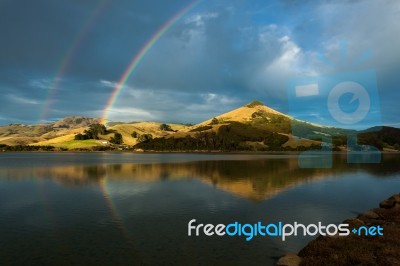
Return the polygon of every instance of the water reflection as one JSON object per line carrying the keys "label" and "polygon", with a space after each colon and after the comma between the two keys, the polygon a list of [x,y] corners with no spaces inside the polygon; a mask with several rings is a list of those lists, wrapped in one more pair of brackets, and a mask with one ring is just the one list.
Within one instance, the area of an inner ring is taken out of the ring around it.
{"label": "water reflection", "polygon": [[300,184],[329,177],[339,177],[342,173],[361,172],[367,172],[378,177],[390,176],[400,172],[400,156],[387,154],[381,164],[348,164],[344,155],[335,155],[334,160],[334,167],[327,169],[306,169],[298,167],[297,157],[282,158],[276,157],[253,160],[231,160],[221,161],[217,160],[171,163],[151,163],[139,164],[135,163],[105,164],[47,166],[20,168],[0,168],[0,177],[14,180],[31,178],[36,179],[48,179],[67,186],[79,186],[100,183],[106,179],[111,182],[115,180],[120,180],[142,182],[152,182],[166,180],[181,180],[194,179],[241,197],[257,201],[267,199],[281,192]]}
{"label": "water reflection", "polygon": [[375,207],[378,202],[396,192],[400,186],[400,158],[396,155],[385,155],[382,164],[347,164],[345,156],[337,155],[334,159],[334,167],[330,169],[299,169],[296,157],[291,155],[252,156],[246,155],[233,155],[144,154],[94,153],[70,154],[23,153],[0,155],[0,166],[0,255],[2,264],[27,265],[33,263],[39,265],[144,265],[213,265],[273,265],[276,258],[288,252],[298,252],[311,238],[301,237],[291,238],[284,242],[276,238],[255,238],[249,243],[242,238],[216,237],[187,237],[187,222],[194,218],[205,223],[229,223],[235,221],[250,223],[259,221],[270,222],[281,221],[291,223],[295,221],[307,224],[319,221],[326,223],[338,223],[359,212]]}

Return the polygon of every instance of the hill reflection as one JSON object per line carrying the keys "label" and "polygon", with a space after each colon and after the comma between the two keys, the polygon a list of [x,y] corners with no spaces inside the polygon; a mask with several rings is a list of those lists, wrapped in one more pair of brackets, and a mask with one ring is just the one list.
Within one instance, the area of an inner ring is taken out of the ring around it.
{"label": "hill reflection", "polygon": [[200,161],[180,163],[167,163],[133,164],[129,163],[117,164],[77,165],[21,168],[0,168],[0,177],[10,179],[49,179],[67,186],[71,186],[95,184],[105,179],[109,182],[120,180],[136,182],[155,182],[165,180],[181,180],[194,179],[241,197],[257,201],[269,198],[283,191],[300,184],[326,178],[338,178],[344,173],[364,171],[377,176],[383,176],[395,174],[400,172],[400,156],[386,156],[381,164],[368,165],[362,164],[347,164],[344,155],[334,156],[334,167],[327,169],[304,169],[298,168],[297,158],[247,160],[239,161]]}

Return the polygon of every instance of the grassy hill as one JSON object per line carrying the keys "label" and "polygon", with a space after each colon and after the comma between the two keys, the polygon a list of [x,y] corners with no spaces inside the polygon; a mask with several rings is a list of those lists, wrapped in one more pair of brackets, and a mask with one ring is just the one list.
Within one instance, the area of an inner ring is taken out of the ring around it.
{"label": "grassy hill", "polygon": [[171,134],[136,144],[134,147],[138,149],[168,151],[194,151],[211,150],[234,151],[240,150],[247,151],[288,151],[314,149],[321,149],[321,145],[329,145],[335,150],[347,150],[347,136],[359,136],[359,144],[372,145],[380,149],[400,150],[400,129],[386,128],[376,133],[373,129],[367,132],[330,127],[318,125],[295,119],[266,106],[257,100],[248,104],[200,123]]}
{"label": "grassy hill", "polygon": [[321,145],[330,145],[337,150],[345,150],[348,136],[357,135],[360,144],[372,145],[380,149],[393,150],[400,150],[400,129],[388,127],[374,128],[359,132],[351,130],[322,126],[295,119],[266,106],[257,100],[246,105],[209,119],[196,125],[164,124],[157,122],[114,122],[108,123],[106,131],[100,131],[104,134],[96,134],[98,139],[75,140],[76,134],[84,134],[90,125],[99,123],[100,119],[78,116],[68,117],[52,123],[33,125],[12,124],[0,127],[0,145],[5,144],[11,146],[20,145],[51,146],[61,149],[90,149],[99,150],[110,148],[110,140],[115,137],[115,133],[121,134],[124,145],[132,146],[136,149],[163,151],[207,151],[211,150],[226,151],[286,151],[314,149],[320,149]]}
{"label": "grassy hill", "polygon": [[151,134],[155,138],[161,137],[165,137],[169,135],[175,131],[180,131],[186,129],[186,126],[179,124],[168,124],[172,129],[174,131],[164,131],[159,128],[162,123],[154,122],[133,122],[135,123],[123,124],[118,124],[110,127],[109,129],[121,133],[123,137],[124,143],[128,145],[134,145],[138,143],[138,139],[131,136],[134,131],[139,135],[146,134]]}
{"label": "grassy hill", "polygon": [[[98,134],[99,140],[74,140],[76,134],[80,133],[82,134],[88,127],[84,127],[68,130],[59,131],[57,135],[52,132],[50,132],[43,135],[50,138],[46,140],[43,136],[40,138],[45,140],[38,141],[34,143],[30,143],[31,145],[44,146],[48,145],[61,148],[72,149],[84,149],[105,146],[104,142],[109,142],[116,132],[122,135],[124,144],[129,145],[136,145],[139,139],[132,137],[132,133],[136,132],[138,136],[145,134],[151,134],[154,138],[165,137],[174,132],[186,128],[186,126],[178,124],[169,124],[169,125],[173,131],[164,131],[159,128],[162,123],[154,122],[135,122],[131,123],[119,123],[107,128],[108,133],[103,135]],[[51,133],[53,137],[49,137]]]}
{"label": "grassy hill", "polygon": [[79,116],[74,116],[68,117],[52,123],[46,124],[29,125],[17,124],[9,124],[9,125],[0,127],[0,144],[15,145],[26,145],[38,143],[47,143],[45,142],[52,139],[56,139],[60,137],[77,134],[82,131],[86,128],[91,124],[99,122],[99,119],[94,118],[90,118]]}
{"label": "grassy hill", "polygon": [[[198,124],[187,128],[186,131],[192,131],[198,128],[202,127],[206,127],[212,125],[225,124],[231,122],[237,122],[246,124],[249,123],[255,125],[261,125],[269,124],[270,127],[276,124],[281,124],[283,128],[279,128],[280,131],[288,133],[290,130],[290,123],[291,117],[288,116],[273,109],[266,106],[258,101],[253,101],[253,102],[223,114],[216,116]],[[218,122],[213,124],[213,120]],[[216,130],[219,127],[215,127]]]}
{"label": "grassy hill", "polygon": [[[220,150],[229,151],[238,150],[261,151],[291,150],[304,149],[320,145],[320,141],[315,141],[308,139],[299,140],[293,137],[291,133],[291,129],[294,119],[286,115],[266,106],[258,101],[254,101],[248,104],[200,123],[164,137],[155,138],[146,142],[138,143],[134,148],[146,150]],[[304,122],[298,121],[298,124],[312,132],[318,127]]]}
{"label": "grassy hill", "polygon": [[382,149],[393,150],[400,150],[400,129],[386,126],[376,127],[370,128],[361,132],[358,136],[360,144],[366,144],[373,145],[378,148]]}

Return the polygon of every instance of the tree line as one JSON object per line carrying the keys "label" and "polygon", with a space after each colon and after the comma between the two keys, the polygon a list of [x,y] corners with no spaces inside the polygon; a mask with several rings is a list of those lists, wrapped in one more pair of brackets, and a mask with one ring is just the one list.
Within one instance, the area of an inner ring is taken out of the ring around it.
{"label": "tree line", "polygon": [[[103,124],[95,123],[96,124],[91,124],[87,130],[84,130],[83,134],[81,133],[76,134],[74,138],[76,140],[80,140],[95,139],[95,140],[99,139],[99,134],[104,135],[111,133]],[[123,138],[121,134],[117,132],[115,132],[113,137],[111,137],[109,141],[114,144],[122,144],[123,142]]]}
{"label": "tree line", "polygon": [[255,150],[259,151],[278,150],[283,150],[282,145],[288,141],[288,137],[280,134],[237,122],[233,122],[228,125],[222,125],[217,132],[213,131],[206,131],[196,132],[193,136],[189,135],[181,138],[157,138],[146,140],[135,145],[135,148],[140,148],[146,150],[173,151],[213,150],[230,151],[246,151]]}
{"label": "tree line", "polygon": [[58,148],[48,145],[41,146],[25,145],[17,145],[11,146],[4,144],[0,144],[0,151],[4,152],[9,151],[49,151],[62,150]]}

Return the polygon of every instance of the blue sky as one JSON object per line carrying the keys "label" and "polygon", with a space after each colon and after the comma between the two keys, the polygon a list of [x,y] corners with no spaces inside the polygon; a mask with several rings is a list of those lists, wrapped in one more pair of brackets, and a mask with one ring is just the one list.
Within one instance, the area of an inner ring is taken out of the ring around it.
{"label": "blue sky", "polygon": [[[205,0],[196,5],[170,28],[149,51],[129,79],[110,112],[109,119],[115,121],[132,121],[145,120],[196,123],[245,104],[256,99],[275,109],[315,123],[329,124],[329,119],[324,119],[328,112],[324,105],[327,95],[320,95],[317,104],[302,105],[289,97],[287,83],[296,78],[331,76],[371,69],[375,71],[382,120],[366,121],[362,126],[374,125],[379,122],[400,127],[400,111],[398,107],[400,76],[400,28],[398,24],[400,1],[367,0],[311,1],[283,0],[269,1],[221,1]],[[66,116],[77,115],[100,117],[115,85],[132,59],[159,28],[192,1],[180,1],[78,0],[39,0],[35,1],[3,0],[0,4],[0,89],[2,93],[0,100],[0,125],[11,123],[33,123],[57,120]],[[364,51],[372,51],[372,57],[361,65],[352,65]],[[57,77],[57,73],[67,53],[71,55],[63,75]],[[326,64],[320,59],[323,54],[333,65]],[[76,36],[81,36],[77,43]]]}

